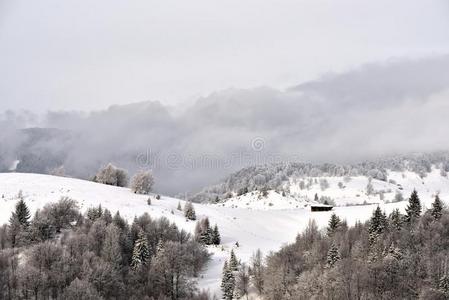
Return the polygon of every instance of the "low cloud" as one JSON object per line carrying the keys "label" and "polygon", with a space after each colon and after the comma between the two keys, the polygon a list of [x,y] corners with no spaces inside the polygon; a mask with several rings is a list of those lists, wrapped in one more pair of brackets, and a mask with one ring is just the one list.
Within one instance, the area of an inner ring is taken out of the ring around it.
{"label": "low cloud", "polygon": [[[39,149],[57,147],[59,153],[64,151],[64,163],[67,173],[81,177],[91,176],[99,166],[110,161],[133,172],[140,168],[154,169],[157,180],[157,189],[162,192],[173,194],[185,191],[192,191],[216,182],[231,172],[248,165],[285,160],[324,162],[347,162],[388,154],[449,149],[449,59],[448,55],[413,61],[391,61],[387,63],[367,65],[346,73],[327,75],[317,80],[305,83],[284,91],[264,87],[248,90],[232,89],[215,93],[199,100],[181,113],[173,114],[170,109],[157,102],[147,102],[121,106],[113,106],[106,110],[88,113],[68,112],[50,112],[36,124],[43,127],[56,128],[70,132],[70,138],[47,139],[45,145],[37,143],[31,146]],[[7,153],[10,159],[14,149],[3,144],[5,140],[2,134],[2,153]]]}

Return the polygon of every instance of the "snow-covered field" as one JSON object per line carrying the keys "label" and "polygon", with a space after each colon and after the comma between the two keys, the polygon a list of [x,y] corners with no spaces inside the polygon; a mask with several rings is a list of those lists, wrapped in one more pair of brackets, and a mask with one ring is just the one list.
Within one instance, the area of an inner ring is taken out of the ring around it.
{"label": "snow-covered field", "polygon": [[[401,190],[406,200],[412,190],[416,188],[425,207],[430,207],[434,194],[439,191],[443,201],[449,198],[449,179],[441,177],[438,170],[435,170],[423,180],[413,173],[390,173],[389,179],[394,179],[397,184],[373,180],[374,190],[391,190],[381,202],[378,196],[366,196],[365,191],[368,179],[364,177],[355,177],[345,184],[345,189],[337,186],[344,178],[327,178],[330,187],[323,191],[316,184],[308,190],[301,190],[291,183],[291,196],[283,197],[278,193],[270,191],[267,198],[260,198],[250,194],[235,198],[224,204],[194,204],[198,219],[208,216],[212,224],[218,224],[224,247],[210,247],[213,258],[199,280],[200,288],[208,289],[213,293],[219,293],[222,267],[224,260],[228,258],[230,250],[234,248],[238,257],[244,262],[248,261],[254,251],[259,248],[265,253],[276,250],[285,243],[293,242],[297,234],[306,227],[310,219],[314,219],[320,227],[325,227],[332,212],[311,212],[305,199],[312,198],[315,193],[333,198],[341,206],[334,208],[334,212],[342,218],[346,219],[350,225],[358,220],[363,221],[369,218],[373,210],[378,205],[388,213],[395,208],[404,209],[408,202],[386,203],[393,198],[397,190]],[[183,206],[185,201],[163,196],[159,201],[151,194],[152,206],[147,205],[148,196],[133,194],[129,189],[104,185],[82,180],[47,175],[12,173],[2,173],[0,177],[0,223],[7,222],[16,202],[17,193],[21,190],[29,207],[32,212],[50,202],[56,201],[63,196],[67,196],[78,201],[80,207],[83,211],[89,207],[101,205],[113,212],[118,211],[131,222],[134,216],[147,212],[153,217],[166,217],[180,227],[192,232],[195,226],[194,222],[186,221],[182,213],[176,209],[179,200]],[[360,204],[365,202],[377,204],[350,206],[347,204]],[[234,246],[237,241],[240,247]]]}

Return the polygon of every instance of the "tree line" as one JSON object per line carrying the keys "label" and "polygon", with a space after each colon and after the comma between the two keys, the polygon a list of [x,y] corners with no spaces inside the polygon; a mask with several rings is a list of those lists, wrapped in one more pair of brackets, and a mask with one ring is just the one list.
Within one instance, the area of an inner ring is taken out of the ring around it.
{"label": "tree line", "polygon": [[31,215],[22,194],[19,194],[15,210],[12,214],[9,223],[0,227],[0,299],[149,299],[208,299],[208,295],[198,290],[195,280],[209,259],[209,255],[201,240],[180,229],[166,218],[153,219],[146,213],[136,218],[129,224],[118,212],[112,215],[110,211],[99,206],[89,209],[84,215],[79,211],[76,201],[68,198],[61,198],[58,202],[49,204]]}
{"label": "tree line", "polygon": [[326,177],[344,177],[363,176],[384,181],[388,181],[388,170],[399,172],[409,171],[417,174],[422,178],[432,171],[432,167],[438,168],[440,172],[441,176],[447,177],[447,172],[449,172],[449,152],[435,152],[433,153],[409,154],[408,155],[383,157],[376,160],[365,161],[353,164],[335,164],[329,163],[317,164],[297,162],[287,162],[250,166],[242,169],[230,175],[220,183],[216,185],[208,187],[190,197],[193,202],[217,202],[225,200],[230,197],[245,194],[252,191],[275,190],[288,192],[289,180],[298,181],[309,178]]}
{"label": "tree line", "polygon": [[449,299],[449,212],[445,207],[437,194],[431,208],[424,212],[417,192],[415,190],[410,197],[404,214],[397,209],[388,215],[379,207],[374,210],[370,219],[364,223],[359,222],[350,227],[334,213],[331,217],[326,230],[319,230],[314,221],[310,222],[305,230],[298,235],[294,243],[283,247],[279,251],[269,254],[263,261],[259,250],[255,255],[248,266],[249,287],[243,288],[241,283],[244,277],[241,273],[246,268],[239,268],[230,275],[229,271],[223,273],[223,280],[231,284],[222,285],[226,299],[237,299],[252,289],[261,295],[265,300],[301,299]]}

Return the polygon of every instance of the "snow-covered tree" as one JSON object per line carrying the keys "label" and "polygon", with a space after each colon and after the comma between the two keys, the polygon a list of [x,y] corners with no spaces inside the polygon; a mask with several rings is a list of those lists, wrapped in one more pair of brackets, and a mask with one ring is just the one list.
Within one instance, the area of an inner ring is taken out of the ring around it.
{"label": "snow-covered tree", "polygon": [[249,292],[250,277],[249,275],[248,268],[246,264],[242,264],[237,272],[235,276],[236,277],[235,284],[235,294],[237,299],[241,299],[245,296],[247,296]]}
{"label": "snow-covered tree", "polygon": [[264,281],[264,267],[263,262],[262,253],[259,248],[253,255],[251,258],[250,273],[251,282],[258,292],[260,295],[263,291]]}
{"label": "snow-covered tree", "polygon": [[332,243],[327,255],[327,267],[332,268],[340,259],[340,255],[337,246],[333,243]]}
{"label": "snow-covered tree", "polygon": [[384,231],[387,226],[388,225],[387,220],[385,213],[381,210],[379,206],[374,210],[374,211],[372,216],[369,222],[369,230],[368,228],[370,243],[374,243],[379,235]]}
{"label": "snow-covered tree", "polygon": [[146,264],[150,258],[150,254],[149,250],[148,241],[144,232],[141,230],[138,235],[138,239],[135,242],[131,261],[131,265],[133,269],[137,269],[141,266]]}
{"label": "snow-covered tree", "polygon": [[106,261],[110,263],[114,266],[118,268],[120,267],[122,257],[120,243],[120,231],[116,225],[110,223],[106,229],[105,237],[103,243],[102,256]]}
{"label": "snow-covered tree", "polygon": [[431,214],[434,218],[436,220],[440,219],[442,215],[443,205],[440,199],[438,194],[437,194],[433,203],[432,204]]}
{"label": "snow-covered tree", "polygon": [[134,175],[131,181],[131,189],[134,193],[141,194],[149,194],[154,184],[154,179],[152,175],[149,171],[140,171]]}
{"label": "snow-covered tree", "polygon": [[197,241],[206,245],[208,245],[212,244],[212,236],[213,232],[211,228],[210,227],[209,219],[206,217],[196,223],[194,234]]}
{"label": "snow-covered tree", "polygon": [[401,231],[403,221],[403,217],[400,212],[398,208],[397,208],[393,210],[393,211],[390,215],[390,219],[391,227],[399,231],[400,229]]}
{"label": "snow-covered tree", "polygon": [[384,231],[387,226],[387,219],[385,213],[381,210],[379,206],[374,210],[374,211],[372,216],[370,220],[369,233],[373,233],[380,234]]}
{"label": "snow-covered tree", "polygon": [[196,215],[194,207],[192,203],[193,202],[187,202],[184,206],[184,216],[189,220],[196,220]]}
{"label": "snow-covered tree", "polygon": [[225,261],[223,269],[222,279],[221,288],[223,295],[223,299],[228,300],[232,300],[234,296],[235,284],[235,279],[234,275],[233,270],[231,270],[227,262]]}
{"label": "snow-covered tree", "polygon": [[110,163],[104,167],[100,168],[100,169],[94,178],[94,181],[100,183],[109,185],[118,186],[124,187],[128,185],[128,175],[126,171],[126,170],[118,168],[112,164]]}
{"label": "snow-covered tree", "polygon": [[233,250],[231,250],[229,262],[229,268],[233,271],[237,271],[238,269],[239,263],[235,254]]}
{"label": "snow-covered tree", "polygon": [[339,217],[334,213],[331,216],[330,220],[329,220],[327,229],[327,233],[329,236],[333,235],[334,232],[338,229],[341,224],[341,221]]}
{"label": "snow-covered tree", "polygon": [[30,225],[30,216],[31,218],[30,212],[25,202],[24,197],[22,191],[19,191],[18,196],[17,194],[18,201],[15,206],[15,210],[12,214],[10,221],[10,224],[13,219],[15,219],[22,226],[26,228]]}
{"label": "snow-covered tree", "polygon": [[17,197],[18,201],[16,204],[14,212],[13,211],[9,220],[9,231],[11,242],[13,247],[18,244],[18,237],[23,233],[27,231],[30,224],[30,213],[28,208],[25,202],[22,192],[20,191]]}
{"label": "snow-covered tree", "polygon": [[217,224],[215,224],[215,225],[212,232],[212,241],[213,245],[219,245],[221,242],[221,238],[218,228]]}
{"label": "snow-covered tree", "polygon": [[409,222],[416,219],[420,217],[421,211],[422,210],[420,200],[418,196],[418,194],[416,190],[414,190],[411,195],[409,199],[409,203],[407,207],[406,208],[406,214],[405,219],[408,223]]}

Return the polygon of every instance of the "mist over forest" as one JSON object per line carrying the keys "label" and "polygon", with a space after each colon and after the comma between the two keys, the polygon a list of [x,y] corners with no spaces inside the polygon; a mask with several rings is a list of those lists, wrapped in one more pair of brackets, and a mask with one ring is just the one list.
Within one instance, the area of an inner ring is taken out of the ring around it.
{"label": "mist over forest", "polygon": [[1,114],[0,153],[2,170],[7,170],[15,160],[20,160],[17,171],[47,173],[54,168],[64,166],[66,175],[83,178],[91,178],[99,167],[111,162],[132,172],[143,168],[152,170],[158,179],[156,190],[170,194],[195,191],[207,185],[213,184],[240,168],[259,164],[285,162],[345,163],[377,158],[385,155],[443,150],[449,147],[447,120],[449,112],[449,55],[413,60],[392,60],[382,63],[364,65],[344,73],[327,74],[317,79],[283,90],[266,87],[247,89],[229,89],[216,92],[180,109],[154,101],[138,102],[126,105],[114,105],[104,110],[85,112],[65,110],[36,114],[30,111],[7,111]]}

